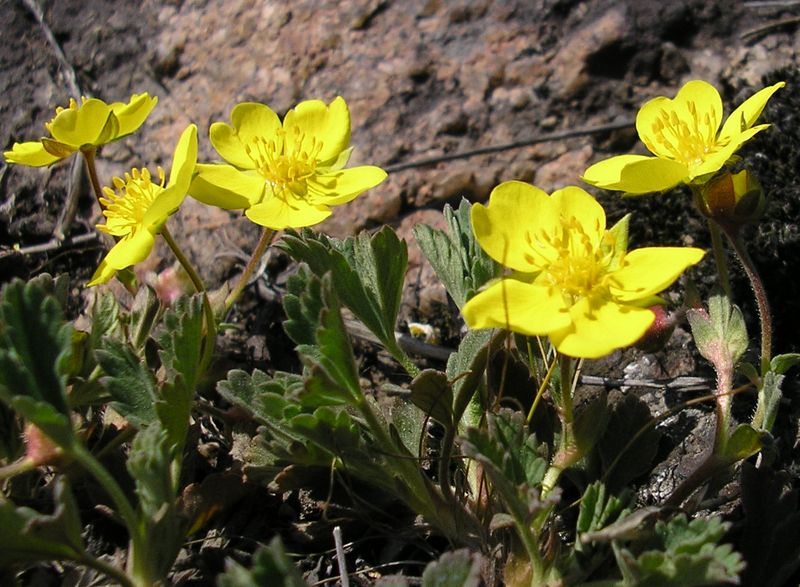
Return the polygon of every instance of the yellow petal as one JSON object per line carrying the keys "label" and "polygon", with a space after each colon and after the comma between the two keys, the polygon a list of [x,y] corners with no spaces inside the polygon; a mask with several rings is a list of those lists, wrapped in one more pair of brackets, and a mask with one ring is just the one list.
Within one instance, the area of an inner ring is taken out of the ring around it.
{"label": "yellow petal", "polygon": [[536,259],[531,255],[532,247],[529,243],[534,241],[542,230],[549,232],[556,226],[560,226],[557,208],[546,193],[537,187],[518,181],[509,181],[499,185],[491,192],[488,206],[474,204],[471,211],[473,230],[480,245],[488,255],[503,265],[517,271],[529,273],[540,270],[540,259]]}
{"label": "yellow petal", "polygon": [[141,126],[154,108],[158,101],[158,97],[151,97],[147,92],[140,94],[134,94],[127,104],[119,102],[111,104],[110,108],[114,114],[118,122],[118,131],[114,138],[120,138],[131,134]]}
{"label": "yellow petal", "polygon": [[705,254],[701,249],[689,247],[647,247],[634,250],[626,254],[624,261],[620,269],[611,274],[612,285],[611,292],[615,299],[625,302],[629,302],[648,297],[661,291],[669,286],[689,267],[699,262]]}
{"label": "yellow petal", "polygon": [[350,139],[350,117],[349,110],[343,98],[337,97],[329,106],[318,100],[303,101],[286,114],[283,126],[286,131],[286,144],[285,149],[287,153],[293,153],[298,147],[304,150],[309,150],[312,146],[312,138],[316,141],[321,142],[322,146],[316,157],[319,164],[323,166],[333,164],[337,159],[340,153],[348,147]]}
{"label": "yellow petal", "polygon": [[307,184],[309,196],[315,204],[336,205],[342,204],[350,201],[365,191],[379,184],[386,179],[387,175],[383,169],[375,166],[359,166],[352,168],[316,175],[308,180]]}
{"label": "yellow petal", "polygon": [[276,230],[282,230],[288,228],[300,228],[314,225],[321,222],[331,215],[330,209],[326,205],[311,206],[305,199],[296,197],[287,190],[281,196],[267,195],[263,202],[249,208],[245,212],[246,216],[253,222],[262,226]]}
{"label": "yellow petal", "polygon": [[250,175],[229,165],[213,164],[197,164],[196,169],[198,174],[194,177],[188,190],[190,195],[203,203],[225,209],[240,209],[247,208],[261,200],[265,189],[265,183],[260,176]]}
{"label": "yellow petal", "polygon": [[[701,133],[714,138],[722,120],[723,110],[722,100],[717,90],[709,83],[699,80],[693,80],[685,84],[679,91],[675,98],[657,97],[644,104],[637,114],[636,126],[639,136],[651,152],[660,158],[673,159],[676,155],[660,141],[659,120],[665,115],[686,124],[688,129],[696,129],[698,121],[702,129]],[[706,128],[706,118],[709,124]]]}
{"label": "yellow petal", "polygon": [[741,146],[762,130],[769,128],[770,124],[763,124],[747,129],[741,133],[732,137],[727,145],[723,148],[709,155],[698,165],[690,169],[689,180],[716,172],[724,166]]}
{"label": "yellow petal", "polygon": [[111,110],[107,104],[97,99],[88,99],[77,109],[68,108],[63,110],[49,123],[48,127],[53,138],[60,142],[74,147],[78,149],[86,145],[95,145],[97,139],[106,127]]}
{"label": "yellow petal", "polygon": [[168,187],[160,192],[148,208],[141,222],[141,228],[149,230],[155,233],[161,228],[170,216],[178,210],[186,195],[186,190],[181,190],[179,185],[174,185]]}
{"label": "yellow petal", "polygon": [[555,289],[522,282],[514,279],[505,278],[496,282],[467,301],[462,310],[465,321],[472,329],[489,328],[502,328],[528,335],[545,335],[555,330],[562,329],[569,325],[571,321],[569,312],[559,291]]}
{"label": "yellow petal", "polygon": [[39,140],[34,142],[14,143],[12,149],[3,153],[5,159],[7,163],[19,164],[36,167],[41,167],[51,165],[62,158],[47,151]]}
{"label": "yellow petal", "polygon": [[107,265],[117,271],[136,264],[147,258],[153,248],[154,242],[154,236],[147,230],[138,230],[131,236],[125,237],[114,245],[105,258],[104,261]]}
{"label": "yellow petal", "polygon": [[106,283],[116,274],[116,270],[110,267],[104,259],[103,259],[91,279],[87,284],[87,288]]}
{"label": "yellow petal", "polygon": [[616,189],[609,187],[619,184],[623,169],[628,165],[635,162],[643,161],[652,159],[653,158],[641,155],[630,155],[626,154],[612,157],[598,162],[590,166],[584,173],[581,179],[588,184],[605,189]]}
{"label": "yellow petal", "polygon": [[757,92],[734,110],[725,122],[719,137],[720,141],[730,140],[753,125],[761,114],[767,103],[774,93],[785,86],[785,82],[779,82]]}
{"label": "yellow petal", "polygon": [[602,186],[606,189],[623,191],[629,195],[639,195],[649,193],[666,191],[676,186],[687,179],[689,175],[689,170],[685,164],[670,160],[654,157],[628,163],[621,170],[619,181],[615,183]]}
{"label": "yellow petal", "polygon": [[643,308],[617,304],[610,300],[596,300],[591,303],[589,298],[583,298],[570,309],[571,322],[568,326],[550,334],[550,339],[559,352],[572,357],[592,359],[601,357],[619,348],[630,346],[639,340],[656,317],[651,310]]}
{"label": "yellow petal", "polygon": [[180,187],[185,193],[188,189],[196,166],[198,146],[197,137],[197,126],[191,123],[182,133],[174,151],[168,186],[176,185]]}
{"label": "yellow petal", "polygon": [[569,234],[571,238],[575,239],[575,245],[580,245],[584,237],[588,237],[593,251],[597,248],[603,237],[606,225],[605,213],[601,205],[589,194],[579,187],[570,186],[553,192],[551,198],[559,210],[560,216],[566,220],[574,218],[584,230],[571,230]]}
{"label": "yellow petal", "polygon": [[209,134],[212,144],[225,161],[241,169],[255,169],[254,160],[246,153],[245,145],[257,150],[257,141],[273,141],[275,145],[275,152],[282,153],[283,143],[280,120],[276,113],[264,104],[249,102],[236,104],[231,114],[232,126],[218,122],[211,125]]}

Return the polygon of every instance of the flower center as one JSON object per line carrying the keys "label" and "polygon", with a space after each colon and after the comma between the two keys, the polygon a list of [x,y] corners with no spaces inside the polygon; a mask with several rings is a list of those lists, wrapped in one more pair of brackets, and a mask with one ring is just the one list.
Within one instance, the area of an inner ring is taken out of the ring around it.
{"label": "flower center", "polygon": [[245,145],[245,149],[248,155],[254,161],[256,170],[273,189],[278,192],[288,189],[299,195],[306,195],[306,180],[314,174],[318,162],[317,157],[321,150],[323,145],[316,137],[309,137],[297,127],[293,127],[293,146],[291,152],[287,152],[286,141],[287,130],[279,129],[283,139],[280,146],[273,140],[262,137],[255,137],[251,144]]}
{"label": "flower center", "polygon": [[564,298],[565,304],[572,306],[584,297],[595,295],[607,289],[604,278],[610,254],[595,247],[585,229],[575,217],[561,218],[561,228],[551,233],[543,232],[538,239],[532,240],[529,235],[528,241],[532,246],[532,259],[538,258],[537,264],[544,268],[538,278],[536,282],[559,290]]}
{"label": "flower center", "polygon": [[[700,164],[708,154],[716,151],[719,147],[716,136],[720,124],[713,110],[707,111],[701,116],[697,109],[695,102],[689,101],[687,105],[688,116],[681,116],[674,110],[661,109],[656,120],[652,126],[652,133],[659,145],[671,155],[675,160],[691,166]],[[650,151],[657,152],[652,147]]]}
{"label": "flower center", "polygon": [[142,224],[145,214],[165,185],[165,174],[162,168],[158,166],[159,184],[153,183],[150,172],[146,169],[133,169],[130,174],[126,173],[123,179],[116,177],[112,179],[115,190],[108,187],[103,188],[104,197],[100,201],[104,208],[103,214],[106,218],[106,224],[97,226],[97,230],[116,236],[126,236],[134,233]]}

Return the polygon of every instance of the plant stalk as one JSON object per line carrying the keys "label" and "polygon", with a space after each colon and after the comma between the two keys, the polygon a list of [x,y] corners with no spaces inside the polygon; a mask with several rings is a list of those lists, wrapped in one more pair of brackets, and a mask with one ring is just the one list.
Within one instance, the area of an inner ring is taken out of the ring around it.
{"label": "plant stalk", "polygon": [[722,227],[750,282],[757,305],[760,323],[761,337],[761,374],[765,374],[769,369],[771,360],[772,334],[772,323],[771,312],[765,287],[753,261],[739,235],[738,231],[724,226]]}
{"label": "plant stalk", "polygon": [[96,147],[90,148],[92,149],[81,150],[86,166],[92,188],[96,199],[102,212],[103,206],[101,202],[101,199],[103,195],[102,188],[98,178],[95,161]]}
{"label": "plant stalk", "polygon": [[258,242],[243,272],[240,276],[237,284],[227,297],[225,301],[225,311],[228,311],[240,296],[244,289],[247,285],[252,274],[259,263],[264,253],[276,234],[274,230],[264,227]]}

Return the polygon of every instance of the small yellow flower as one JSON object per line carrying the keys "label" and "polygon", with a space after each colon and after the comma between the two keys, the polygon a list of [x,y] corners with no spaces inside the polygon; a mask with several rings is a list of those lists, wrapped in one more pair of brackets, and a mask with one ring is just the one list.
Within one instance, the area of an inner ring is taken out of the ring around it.
{"label": "small yellow flower", "polygon": [[114,177],[113,181],[115,189],[104,187],[105,198],[101,198],[106,224],[97,226],[98,230],[120,238],[103,260],[87,286],[92,286],[108,282],[118,271],[136,264],[147,258],[153,247],[155,238],[171,214],[175,213],[186,195],[194,173],[197,157],[197,127],[193,123],[183,131],[175,150],[169,180],[165,187],[165,171],[158,167],[159,183],[154,183],[148,169],[134,169],[122,179]]}
{"label": "small yellow flower", "polygon": [[77,152],[93,150],[99,146],[115,141],[132,133],[139,128],[157,103],[157,98],[151,97],[147,93],[133,95],[127,104],[119,102],[108,104],[96,98],[83,99],[80,105],[72,98],[67,108],[58,107],[54,118],[44,125],[52,137],[36,141],[14,144],[11,150],[4,152],[6,162],[37,167],[48,166]]}
{"label": "small yellow flower", "polygon": [[587,169],[582,179],[592,185],[605,189],[623,191],[632,196],[668,190],[682,183],[703,183],[724,166],[741,146],[759,132],[769,127],[769,124],[754,125],[772,95],[786,83],[780,82],[757,92],[732,112],[720,129],[723,111],[722,100],[716,89],[705,81],[695,80],[685,84],[674,99],[657,97],[644,104],[637,114],[636,127],[641,140],[654,156],[622,155],[598,162]]}
{"label": "small yellow flower", "polygon": [[214,147],[228,164],[199,164],[197,176],[190,187],[190,195],[207,204],[227,209],[244,209],[247,217],[255,223],[276,230],[309,226],[319,223],[331,214],[331,206],[349,202],[364,191],[381,183],[388,175],[379,167],[365,166],[343,169],[350,155],[350,119],[348,107],[340,96],[329,105],[317,100],[304,101],[288,112],[283,121],[266,105],[255,103],[239,103],[230,114],[233,126],[217,122],[210,126],[210,138]]}
{"label": "small yellow flower", "polygon": [[467,302],[463,309],[464,318],[471,328],[504,328],[527,335],[548,336],[558,351],[574,358],[597,358],[619,348],[634,344],[647,330],[656,316],[648,307],[658,300],[655,295],[673,283],[686,268],[700,261],[705,252],[697,248],[655,247],[627,251],[627,239],[623,224],[606,231],[605,211],[594,198],[578,187],[567,187],[548,195],[538,188],[524,182],[504,182],[493,190],[488,207],[478,204],[473,206],[471,215],[474,232],[481,246],[492,258],[512,270],[512,274],[494,282]]}

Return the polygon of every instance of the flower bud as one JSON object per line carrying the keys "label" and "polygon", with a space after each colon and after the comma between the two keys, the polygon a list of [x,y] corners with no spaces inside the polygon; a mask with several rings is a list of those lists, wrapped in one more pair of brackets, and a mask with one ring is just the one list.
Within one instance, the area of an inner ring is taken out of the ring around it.
{"label": "flower bud", "polygon": [[676,313],[667,313],[663,306],[659,305],[654,305],[649,308],[655,315],[655,319],[648,329],[635,345],[640,350],[644,352],[651,353],[663,349],[670,338],[675,328],[677,321]]}
{"label": "flower bud", "polygon": [[61,448],[54,443],[39,427],[32,423],[27,423],[24,429],[24,435],[26,446],[26,456],[32,460],[34,466],[51,465],[58,461],[62,454]]}
{"label": "flower bud", "polygon": [[757,220],[761,215],[765,206],[765,200],[762,188],[756,177],[746,170],[733,174],[727,172],[712,179],[702,189],[702,197],[701,210],[709,217],[721,223],[736,226],[740,226]]}

